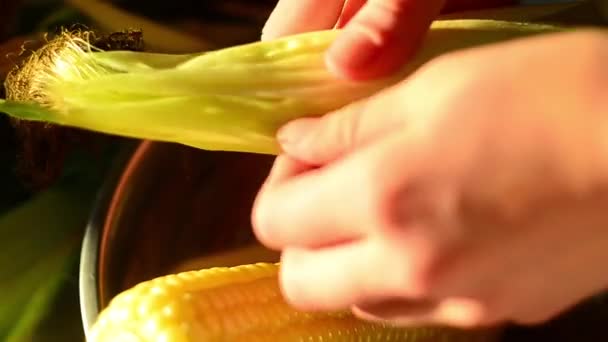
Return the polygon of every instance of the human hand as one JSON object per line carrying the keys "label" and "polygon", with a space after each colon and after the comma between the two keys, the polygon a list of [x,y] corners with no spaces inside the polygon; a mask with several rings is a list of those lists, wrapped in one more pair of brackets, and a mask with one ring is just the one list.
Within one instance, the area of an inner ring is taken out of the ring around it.
{"label": "human hand", "polygon": [[357,0],[279,0],[278,4],[268,20],[263,30],[262,41],[286,35],[337,27],[345,29],[327,53],[327,64],[330,70],[342,77],[356,80],[373,78],[386,76],[403,64],[416,51],[431,23],[443,8],[451,11],[472,8],[488,7],[515,3],[512,0]]}
{"label": "human hand", "polygon": [[608,34],[582,31],[540,36],[447,54],[429,62],[406,80],[377,95],[324,116],[296,120],[283,127],[277,135],[285,153],[279,156],[255,203],[252,220],[257,238],[267,246],[282,251],[280,285],[287,301],[303,310],[335,310],[351,308],[360,317],[403,324],[438,323],[465,327],[511,321],[522,323],[540,323],[608,286],[608,227],[607,223],[608,145]]}

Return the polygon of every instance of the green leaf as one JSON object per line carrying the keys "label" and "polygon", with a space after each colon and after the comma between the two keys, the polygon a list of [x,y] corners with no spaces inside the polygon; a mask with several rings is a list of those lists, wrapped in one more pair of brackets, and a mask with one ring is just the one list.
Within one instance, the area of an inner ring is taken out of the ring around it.
{"label": "green leaf", "polygon": [[0,102],[0,109],[20,119],[45,121],[118,136],[185,144],[199,149],[274,154],[281,152],[275,138],[276,130],[293,119],[314,115],[321,115],[370,96],[404,78],[429,60],[447,52],[537,34],[561,31],[560,27],[550,25],[486,20],[448,20],[434,22],[420,50],[401,71],[388,78],[358,82],[337,78],[327,69],[323,55],[340,31],[330,30],[304,33],[270,41],[250,43],[204,53],[181,55],[120,51],[94,52],[87,43],[68,35],[59,37],[55,42],[52,61],[30,65],[36,76],[35,90],[51,110],[47,111],[37,106]]}
{"label": "green leaf", "polygon": [[24,338],[31,335],[33,330],[46,315],[50,313],[50,307],[58,291],[66,278],[65,270],[68,263],[73,260],[77,253],[80,240],[72,240],[64,245],[60,245],[59,253],[51,258],[40,262],[40,269],[35,269],[38,273],[36,278],[37,282],[31,284],[35,286],[28,292],[24,302],[25,306],[12,325],[12,329],[9,330],[9,334],[6,338],[6,342],[22,342]]}
{"label": "green leaf", "polygon": [[68,268],[77,258],[82,235],[96,191],[96,183],[82,177],[75,177],[64,181],[49,189],[36,195],[16,208],[0,216],[0,298],[0,340],[10,342],[25,342],[35,330],[40,321],[48,315],[50,307],[69,274]]}
{"label": "green leaf", "polygon": [[52,116],[51,112],[47,109],[40,105],[33,103],[20,102],[10,101],[0,99],[0,111],[23,120],[38,121],[48,121]]}

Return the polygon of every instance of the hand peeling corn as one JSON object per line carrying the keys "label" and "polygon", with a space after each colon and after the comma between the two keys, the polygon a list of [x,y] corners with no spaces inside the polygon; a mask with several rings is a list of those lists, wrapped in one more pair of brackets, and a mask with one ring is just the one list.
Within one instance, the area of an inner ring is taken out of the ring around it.
{"label": "hand peeling corn", "polygon": [[[20,119],[42,121],[116,135],[184,144],[202,149],[276,154],[278,150],[274,135],[280,126],[292,119],[312,115],[320,115],[366,97],[404,78],[428,61],[450,51],[536,34],[561,31],[557,26],[494,20],[436,20],[417,55],[402,71],[387,79],[365,82],[351,82],[334,78],[325,68],[322,55],[340,31],[334,30],[305,33],[267,42],[259,42],[205,53],[178,55],[120,51],[97,51],[87,42],[87,32],[66,32],[33,55],[28,62],[12,72],[6,82],[8,101],[0,101],[0,110]],[[232,341],[332,341],[483,342],[496,341],[497,330],[461,330],[442,327],[401,328],[358,320],[348,312],[328,313],[303,313],[292,308],[282,299],[278,284],[278,264],[261,263],[227,268],[215,268],[172,274],[142,283],[118,295],[102,312],[88,335],[89,342],[199,342]]]}

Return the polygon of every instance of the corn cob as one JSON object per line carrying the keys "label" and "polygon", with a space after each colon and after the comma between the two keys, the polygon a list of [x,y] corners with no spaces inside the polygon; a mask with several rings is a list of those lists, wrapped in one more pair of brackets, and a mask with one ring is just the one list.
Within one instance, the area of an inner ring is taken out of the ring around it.
{"label": "corn cob", "polygon": [[402,328],[362,321],[348,312],[318,313],[301,312],[292,308],[282,299],[277,277],[280,265],[269,263],[257,263],[232,267],[221,267],[180,273],[157,278],[140,284],[116,296],[98,318],[88,335],[90,342],[161,342],[278,341],[308,341],[331,342],[354,341],[453,342],[494,342],[498,332],[494,329],[482,330],[462,330],[444,327],[428,327]]}
{"label": "corn cob", "polygon": [[276,130],[287,122],[298,117],[323,114],[369,96],[401,80],[426,62],[446,52],[537,34],[560,31],[559,27],[549,25],[487,20],[446,20],[434,22],[424,44],[414,58],[401,71],[388,78],[364,82],[355,82],[337,78],[326,69],[323,55],[340,31],[332,30],[305,33],[266,42],[257,42],[209,52],[183,55],[159,54],[124,51],[98,52],[89,45],[89,34],[67,32],[44,47],[19,69],[9,75],[6,81],[8,102],[0,101],[0,110],[19,119],[41,121],[128,137],[178,143],[201,149],[275,154],[280,151],[275,139]]}
{"label": "corn cob", "polygon": [[280,252],[269,249],[257,243],[210,255],[207,255],[184,261],[173,268],[171,273],[178,273],[187,271],[198,270],[216,267],[232,267],[253,262],[260,263],[265,263],[278,262],[280,259]]}

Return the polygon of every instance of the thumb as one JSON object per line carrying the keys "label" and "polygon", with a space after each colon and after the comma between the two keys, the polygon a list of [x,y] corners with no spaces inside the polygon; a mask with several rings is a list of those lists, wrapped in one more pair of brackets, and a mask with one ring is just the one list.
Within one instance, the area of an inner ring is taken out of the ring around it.
{"label": "thumb", "polygon": [[368,0],[347,24],[326,55],[328,67],[335,73],[348,79],[361,80],[386,76],[401,66],[416,51],[432,22],[442,9],[445,0]]}
{"label": "thumb", "polygon": [[400,128],[405,116],[404,103],[398,95],[399,87],[391,87],[369,98],[348,105],[338,110],[321,117],[296,119],[288,123],[278,130],[277,139],[284,153],[295,159],[308,164],[318,166],[329,163],[385,134],[396,128]]}

